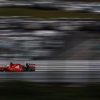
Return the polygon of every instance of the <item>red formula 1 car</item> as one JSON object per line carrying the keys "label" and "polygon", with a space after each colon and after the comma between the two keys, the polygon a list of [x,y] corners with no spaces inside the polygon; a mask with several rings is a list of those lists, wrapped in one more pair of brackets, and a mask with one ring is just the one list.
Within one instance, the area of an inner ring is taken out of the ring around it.
{"label": "red formula 1 car", "polygon": [[30,72],[35,71],[35,64],[28,64],[28,62],[25,66],[21,64],[15,64],[11,62],[9,65],[5,66],[0,66],[0,72]]}

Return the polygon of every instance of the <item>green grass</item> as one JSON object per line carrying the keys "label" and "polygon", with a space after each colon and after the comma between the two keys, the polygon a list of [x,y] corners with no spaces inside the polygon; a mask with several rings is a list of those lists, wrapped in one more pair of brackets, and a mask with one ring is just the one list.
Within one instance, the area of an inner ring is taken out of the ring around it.
{"label": "green grass", "polygon": [[34,18],[56,18],[65,17],[76,18],[74,17],[78,18],[76,17],[83,18],[100,18],[100,15],[91,14],[90,12],[90,14],[86,13],[82,13],[72,12],[56,11],[56,10],[51,11],[43,10],[35,10],[31,9],[17,8],[12,8],[14,9],[10,8],[0,8],[0,16],[32,16]]}
{"label": "green grass", "polygon": [[39,85],[35,84],[26,82],[8,82],[10,83],[6,82],[8,83],[0,83],[0,100],[100,100],[99,97],[100,99],[100,85],[96,86],[94,85],[83,87],[66,87],[58,85],[53,85],[53,84],[50,86],[42,85],[44,86],[37,84]]}

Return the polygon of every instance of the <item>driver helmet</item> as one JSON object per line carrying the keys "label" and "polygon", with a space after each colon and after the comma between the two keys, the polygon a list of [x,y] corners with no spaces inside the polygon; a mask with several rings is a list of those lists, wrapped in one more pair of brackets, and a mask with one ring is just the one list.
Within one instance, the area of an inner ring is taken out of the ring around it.
{"label": "driver helmet", "polygon": [[10,62],[10,66],[14,65],[12,64],[14,63]]}

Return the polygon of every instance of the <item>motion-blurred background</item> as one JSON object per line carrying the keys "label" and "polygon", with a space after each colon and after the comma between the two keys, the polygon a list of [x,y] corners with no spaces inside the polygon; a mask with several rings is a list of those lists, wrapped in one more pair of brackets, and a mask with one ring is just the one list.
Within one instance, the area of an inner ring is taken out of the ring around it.
{"label": "motion-blurred background", "polygon": [[100,88],[100,84],[99,86],[100,80],[100,39],[100,4],[99,0],[58,0],[0,0],[0,65],[4,65],[9,64],[9,62],[19,63],[23,64],[28,63],[32,63],[36,64],[36,72],[22,72],[20,73],[0,72],[0,100],[23,100],[21,99],[28,100],[36,100],[45,99],[49,100],[53,99],[62,100],[74,100],[72,99],[81,100],[99,100]]}

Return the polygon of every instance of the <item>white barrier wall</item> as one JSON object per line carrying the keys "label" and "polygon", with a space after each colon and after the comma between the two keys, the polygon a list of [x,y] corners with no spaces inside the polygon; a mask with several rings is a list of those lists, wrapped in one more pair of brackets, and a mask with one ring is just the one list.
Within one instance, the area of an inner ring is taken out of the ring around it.
{"label": "white barrier wall", "polygon": [[[56,82],[67,83],[65,82],[78,83],[84,83],[86,84],[92,82],[100,82],[100,62],[98,61],[13,61],[13,63],[19,63],[24,64],[28,62],[29,63],[35,63],[36,65],[36,71],[34,72],[11,72],[13,73],[9,72],[0,72],[0,80],[1,80],[0,82],[5,81],[12,80],[16,80],[36,82],[41,82],[39,83],[44,82],[42,83],[47,82],[53,83]],[[8,64],[11,62],[9,61],[0,61],[1,66],[3,64]]]}
{"label": "white barrier wall", "polygon": [[25,65],[27,63],[36,64],[36,71],[99,71],[100,69],[100,61],[98,60],[94,61],[90,60],[91,61],[87,60],[89,61],[83,60],[54,60],[40,61],[42,60],[38,61],[10,61],[6,60],[8,61],[0,61],[0,65],[2,66],[3,65],[4,66],[9,64],[10,62],[24,64]]}

